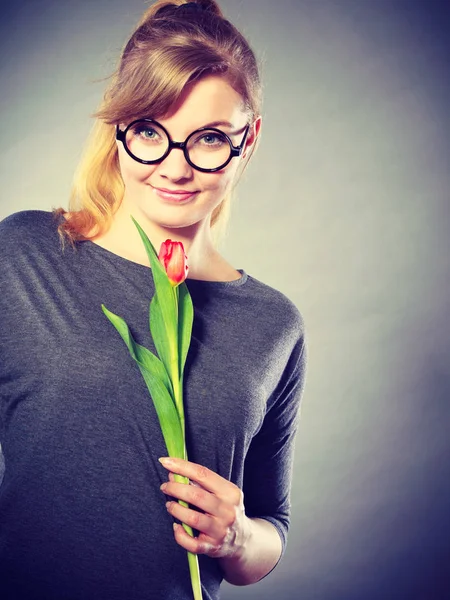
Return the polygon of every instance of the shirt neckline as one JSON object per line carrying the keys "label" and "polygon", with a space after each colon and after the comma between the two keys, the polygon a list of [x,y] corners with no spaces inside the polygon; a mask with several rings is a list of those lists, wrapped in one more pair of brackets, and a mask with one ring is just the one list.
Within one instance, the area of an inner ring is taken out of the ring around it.
{"label": "shirt neckline", "polygon": [[[76,243],[85,245],[96,253],[98,254],[102,254],[110,259],[120,262],[137,271],[148,273],[148,271],[151,271],[151,267],[131,260],[121,256],[97,244],[91,240],[81,240]],[[200,285],[216,287],[239,287],[245,284],[248,279],[248,274],[242,269],[236,269],[241,275],[241,277],[237,279],[229,281],[213,281],[188,278],[186,279],[187,285]]]}

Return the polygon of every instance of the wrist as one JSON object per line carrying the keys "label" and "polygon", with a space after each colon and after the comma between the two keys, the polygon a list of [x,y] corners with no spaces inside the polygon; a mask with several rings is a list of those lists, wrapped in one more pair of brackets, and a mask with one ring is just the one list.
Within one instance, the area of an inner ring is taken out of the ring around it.
{"label": "wrist", "polygon": [[221,566],[225,573],[228,571],[235,571],[237,567],[245,562],[248,549],[252,542],[254,529],[252,519],[244,515],[243,525],[241,529],[241,535],[235,540],[233,553],[219,558]]}
{"label": "wrist", "polygon": [[257,582],[270,572],[275,567],[279,560],[282,552],[282,546],[279,534],[275,527],[265,519],[246,517],[245,534],[243,538],[244,542],[232,556],[218,559],[226,581],[232,585],[241,586],[249,585]]}

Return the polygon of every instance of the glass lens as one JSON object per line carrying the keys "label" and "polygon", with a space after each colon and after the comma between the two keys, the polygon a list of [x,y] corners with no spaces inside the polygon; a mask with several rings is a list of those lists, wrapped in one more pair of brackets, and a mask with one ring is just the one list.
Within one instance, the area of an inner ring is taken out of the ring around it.
{"label": "glass lens", "polygon": [[[195,166],[205,169],[215,169],[225,164],[229,159],[231,152],[231,147],[225,135],[213,130],[196,131],[188,138],[186,150],[191,161]],[[169,146],[169,140],[167,135],[161,127],[154,123],[139,121],[127,130],[125,142],[129,150],[136,158],[146,161],[157,161],[163,157]]]}
{"label": "glass lens", "polygon": [[131,153],[141,160],[150,161],[160,160],[167,150],[169,145],[169,141],[165,132],[156,124],[143,121],[139,121],[132,126],[126,133],[126,144]]}
{"label": "glass lens", "polygon": [[187,145],[187,150],[189,157],[193,164],[201,168],[210,169],[221,167],[229,159],[231,152],[231,147],[225,135],[213,130],[205,130],[200,132],[195,132],[189,139]]}

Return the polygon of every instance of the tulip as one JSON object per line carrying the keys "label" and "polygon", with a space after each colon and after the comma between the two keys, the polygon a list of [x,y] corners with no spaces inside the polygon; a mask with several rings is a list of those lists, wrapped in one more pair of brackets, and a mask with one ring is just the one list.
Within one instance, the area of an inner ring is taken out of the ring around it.
{"label": "tulip", "polygon": [[[147,386],[156,411],[169,456],[181,458],[187,460],[185,421],[183,398],[183,380],[184,368],[191,339],[193,319],[193,304],[185,281],[188,269],[187,260],[182,243],[167,240],[162,244],[158,257],[151,242],[144,231],[132,217],[144,244],[150,263],[155,289],[149,308],[149,319],[150,331],[157,351],[157,355],[135,341],[127,323],[119,316],[112,313],[102,304],[102,310],[125,342],[132,357],[136,361]],[[199,563],[197,554],[187,551],[188,561],[194,600],[202,600]],[[187,477],[175,474],[175,481],[186,484],[190,483]],[[194,538],[192,527],[182,522],[183,529]],[[179,504],[185,507],[190,507],[184,500],[178,500]]]}
{"label": "tulip", "polygon": [[164,267],[171,285],[175,287],[182,283],[186,279],[188,270],[187,260],[182,243],[168,239],[160,245],[161,246],[158,258]]}

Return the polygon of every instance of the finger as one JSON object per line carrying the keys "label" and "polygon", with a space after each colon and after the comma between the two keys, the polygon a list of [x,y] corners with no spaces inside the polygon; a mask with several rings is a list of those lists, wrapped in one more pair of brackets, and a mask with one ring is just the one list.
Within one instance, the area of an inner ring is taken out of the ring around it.
{"label": "finger", "polygon": [[174,481],[171,481],[160,486],[163,493],[176,499],[184,501],[191,505],[193,505],[211,515],[216,516],[228,517],[227,505],[216,496],[198,486],[188,485]]}
{"label": "finger", "polygon": [[214,539],[218,539],[224,536],[226,532],[224,532],[218,521],[213,517],[185,507],[176,502],[168,502],[165,507],[169,513],[183,523]]}
{"label": "finger", "polygon": [[[199,483],[192,480],[189,480],[189,485],[193,485],[192,486],[202,489],[206,489],[202,487]],[[175,480],[174,478],[173,480]]]}
{"label": "finger", "polygon": [[210,554],[214,557],[214,553],[218,551],[218,548],[212,544],[201,540],[197,537],[193,537],[188,534],[181,525],[173,523],[175,539],[179,545],[188,551],[195,554]]}
{"label": "finger", "polygon": [[202,488],[216,495],[225,501],[236,505],[240,505],[242,498],[242,492],[236,485],[204,466],[178,458],[160,458],[159,460],[164,467],[173,472],[187,477],[192,480],[200,484]]}
{"label": "finger", "polygon": [[192,462],[177,458],[161,458],[160,461],[162,465],[170,471],[187,477],[191,480],[195,481],[201,484],[204,488],[213,493],[215,493],[220,490],[221,483],[224,481],[230,483],[206,467]]}
{"label": "finger", "polygon": [[[169,471],[169,480],[173,482],[174,481],[176,481],[175,476],[172,472]],[[202,487],[201,485],[196,482],[189,480],[189,484],[194,486],[197,487]]]}

